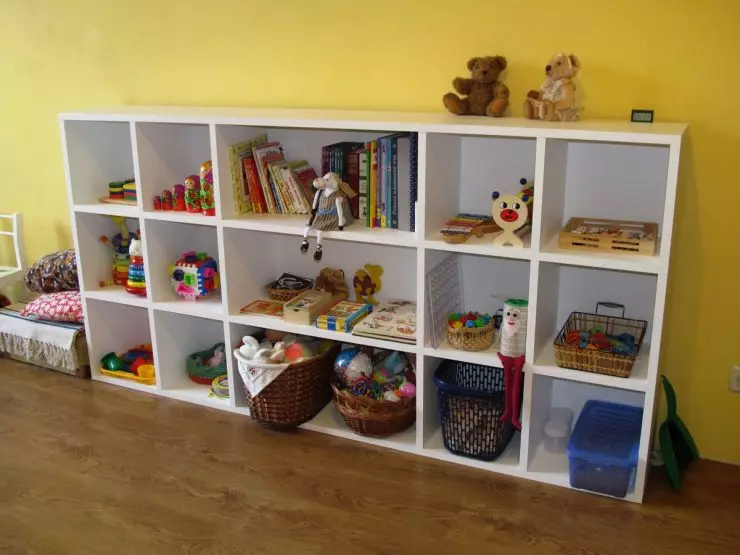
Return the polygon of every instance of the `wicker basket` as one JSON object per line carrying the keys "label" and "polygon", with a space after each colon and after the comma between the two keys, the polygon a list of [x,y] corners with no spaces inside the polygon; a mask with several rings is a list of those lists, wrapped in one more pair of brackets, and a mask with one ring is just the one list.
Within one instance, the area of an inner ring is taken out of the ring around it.
{"label": "wicker basket", "polygon": [[467,457],[488,461],[498,458],[505,450],[514,435],[514,428],[511,420],[500,421],[505,405],[504,370],[477,364],[446,360],[442,363],[435,373],[433,380],[437,387],[440,422],[444,445],[450,452]]}
{"label": "wicker basket", "polygon": [[400,432],[410,427],[416,421],[416,398],[404,398],[398,401],[374,400],[368,397],[359,397],[354,395],[349,391],[340,389],[334,380],[332,384],[335,406],[342,416],[347,426],[357,434],[368,436],[381,437],[392,435]]}
{"label": "wicker basket", "polygon": [[[647,321],[629,319],[622,317],[616,317],[593,313],[573,312],[569,317],[554,342],[556,364],[560,367],[573,369],[624,378],[629,377],[643,341],[647,325]],[[566,345],[565,341],[569,332],[587,330],[597,325],[602,327],[605,333],[611,335],[618,335],[622,333],[629,333],[635,337],[636,352],[634,356],[619,354],[591,349],[583,349],[577,346]],[[621,308],[624,316],[624,306],[613,303],[598,303],[596,309],[597,313],[601,306],[612,308]]]}
{"label": "wicker basket", "polygon": [[473,328],[462,327],[458,329],[454,329],[447,325],[447,337],[448,341],[454,348],[467,351],[477,351],[487,349],[493,344],[495,328],[493,319],[486,326]]}
{"label": "wicker basket", "polygon": [[219,343],[210,348],[190,355],[186,358],[186,370],[190,379],[196,383],[204,385],[211,385],[214,379],[220,376],[227,374],[226,361],[226,357],[223,358],[223,362],[215,366],[210,366],[202,364],[202,360],[213,357],[218,348],[224,349],[224,343]]}
{"label": "wicker basket", "polygon": [[266,287],[266,292],[272,300],[283,302],[288,302],[298,295],[310,290],[310,288],[298,289],[278,289],[274,287],[278,281],[274,281]]}
{"label": "wicker basket", "polygon": [[244,389],[247,403],[252,418],[262,424],[270,427],[285,428],[295,427],[311,419],[322,410],[331,399],[332,395],[330,381],[333,371],[333,363],[340,350],[340,344],[334,344],[331,349],[319,356],[289,365],[275,380],[262,390],[258,396],[252,397],[247,388]]}

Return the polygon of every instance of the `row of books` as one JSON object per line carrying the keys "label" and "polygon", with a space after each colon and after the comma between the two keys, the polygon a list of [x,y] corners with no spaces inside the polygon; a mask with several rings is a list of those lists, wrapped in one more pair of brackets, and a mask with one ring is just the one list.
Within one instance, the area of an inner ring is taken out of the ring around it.
{"label": "row of books", "polygon": [[397,133],[364,143],[342,142],[322,147],[322,174],[335,171],[358,195],[349,202],[354,218],[362,222],[369,228],[389,228],[393,229],[406,228],[404,223],[400,222],[400,215],[409,214],[409,229],[413,231],[415,227],[415,216],[414,211],[417,193],[417,153],[418,135],[414,133]]}
{"label": "row of books", "polygon": [[231,175],[235,207],[237,214],[244,214],[250,212],[269,214],[310,214],[313,197],[313,181],[318,175],[306,160],[287,161],[282,145],[278,142],[268,142],[267,135],[263,134],[255,138],[232,145],[229,149]]}

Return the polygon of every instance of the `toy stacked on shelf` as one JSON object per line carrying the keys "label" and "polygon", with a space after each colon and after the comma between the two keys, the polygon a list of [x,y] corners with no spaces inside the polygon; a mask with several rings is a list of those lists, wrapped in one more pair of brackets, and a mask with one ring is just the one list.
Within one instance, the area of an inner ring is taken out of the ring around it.
{"label": "toy stacked on shelf", "polygon": [[106,203],[130,205],[136,205],[137,201],[136,184],[133,178],[120,181],[108,183],[108,196],[100,198],[101,202]]}
{"label": "toy stacked on shelf", "polygon": [[219,285],[218,263],[204,252],[191,252],[184,253],[180,259],[175,262],[171,269],[171,280],[176,293],[185,298],[193,300],[203,297],[218,289]]}
{"label": "toy stacked on shelf", "polygon": [[121,354],[120,356],[113,352],[108,353],[101,358],[100,363],[100,371],[102,375],[130,380],[141,384],[152,385],[156,384],[155,370],[151,345],[147,344],[134,347]]}
{"label": "toy stacked on shelf", "polygon": [[207,216],[215,216],[215,200],[213,188],[212,165],[211,161],[206,161],[200,167],[200,175],[190,175],[186,177],[183,184],[173,185],[172,190],[166,189],[159,195],[155,195],[152,200],[152,206],[155,211],[173,211],[195,213],[201,213]]}
{"label": "toy stacked on shelf", "polygon": [[130,257],[129,250],[133,234],[128,230],[124,216],[111,216],[111,218],[120,231],[118,234],[111,236],[103,236],[99,239],[105,244],[110,243],[113,251],[112,280],[100,280],[99,287],[114,286],[114,285],[123,286],[127,284],[130,262]]}
{"label": "toy stacked on shelf", "polygon": [[134,295],[147,296],[145,276],[141,243],[141,239],[132,238],[129,250],[130,261],[127,281],[125,287],[126,291]]}

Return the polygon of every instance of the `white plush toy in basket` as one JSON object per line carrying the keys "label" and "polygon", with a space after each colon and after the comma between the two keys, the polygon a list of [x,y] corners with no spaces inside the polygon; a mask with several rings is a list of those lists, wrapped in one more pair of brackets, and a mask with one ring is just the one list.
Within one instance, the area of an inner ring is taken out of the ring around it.
{"label": "white plush toy in basket", "polygon": [[284,356],[284,346],[282,342],[277,342],[273,347],[261,346],[255,338],[250,336],[243,337],[244,345],[234,350],[234,355],[238,363],[238,370],[247,389],[252,397],[256,397],[265,388],[271,383],[288,367],[290,363],[282,363]]}

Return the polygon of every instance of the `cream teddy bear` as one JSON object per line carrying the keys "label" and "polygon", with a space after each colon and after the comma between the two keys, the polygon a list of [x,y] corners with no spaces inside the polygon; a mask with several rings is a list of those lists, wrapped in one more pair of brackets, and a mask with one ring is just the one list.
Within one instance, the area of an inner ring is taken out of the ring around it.
{"label": "cream teddy bear", "polygon": [[530,119],[538,119],[552,121],[574,121],[578,119],[581,110],[576,97],[576,87],[573,79],[581,67],[580,63],[575,55],[556,54],[545,67],[546,79],[542,86],[540,91],[530,91],[524,103],[524,116]]}

